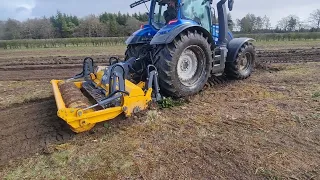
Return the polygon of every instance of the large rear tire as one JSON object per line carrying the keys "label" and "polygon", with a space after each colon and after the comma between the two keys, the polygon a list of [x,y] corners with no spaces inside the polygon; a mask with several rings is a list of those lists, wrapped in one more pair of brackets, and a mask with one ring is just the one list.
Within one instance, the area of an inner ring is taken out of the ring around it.
{"label": "large rear tire", "polygon": [[252,73],[254,68],[255,58],[256,52],[255,54],[255,49],[252,43],[245,43],[240,49],[234,62],[226,62],[225,72],[228,78],[237,79],[242,80],[240,79],[245,79],[251,76]]}
{"label": "large rear tire", "polygon": [[211,46],[207,39],[201,34],[196,31],[193,32],[189,31],[179,34],[181,35],[177,36],[173,42],[169,44],[159,46],[154,55],[155,65],[157,67],[159,75],[159,81],[160,87],[162,92],[168,95],[175,97],[181,97],[190,96],[195,94],[202,90],[208,79],[210,75],[212,59]]}

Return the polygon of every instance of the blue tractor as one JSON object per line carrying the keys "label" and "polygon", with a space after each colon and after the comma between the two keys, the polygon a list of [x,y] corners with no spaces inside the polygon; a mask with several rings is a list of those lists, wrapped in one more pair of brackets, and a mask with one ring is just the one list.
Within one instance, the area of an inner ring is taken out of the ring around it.
{"label": "blue tractor", "polygon": [[149,16],[148,23],[144,25],[127,39],[126,60],[136,56],[137,61],[134,65],[134,73],[132,76],[132,80],[140,81],[144,73],[149,65],[153,65],[157,68],[160,88],[163,93],[175,97],[181,97],[190,96],[199,92],[204,87],[210,76],[218,76],[223,75],[235,79],[244,79],[249,77],[253,71],[255,59],[255,49],[252,43],[253,39],[249,38],[233,38],[232,33],[228,30],[227,5],[230,12],[233,8],[234,0],[227,0],[219,0],[216,7],[217,9],[218,18],[216,18],[215,11],[212,5],[214,0],[140,0],[130,5],[132,8],[145,3],[150,3]]}

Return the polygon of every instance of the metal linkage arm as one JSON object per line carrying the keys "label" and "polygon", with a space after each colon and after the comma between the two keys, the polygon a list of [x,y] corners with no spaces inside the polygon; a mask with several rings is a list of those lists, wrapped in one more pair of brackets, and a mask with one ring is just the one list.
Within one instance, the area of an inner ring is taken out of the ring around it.
{"label": "metal linkage arm", "polygon": [[83,62],[83,71],[72,78],[71,78],[66,81],[69,81],[82,78],[86,78],[92,73],[94,73],[94,63],[92,58],[88,57],[86,57]]}
{"label": "metal linkage arm", "polygon": [[150,65],[146,68],[148,69],[147,74],[148,72],[147,85],[147,89],[152,88],[153,88],[153,100],[158,101],[162,100],[162,97],[160,93],[160,89],[158,81],[158,73],[156,67],[154,65]]}

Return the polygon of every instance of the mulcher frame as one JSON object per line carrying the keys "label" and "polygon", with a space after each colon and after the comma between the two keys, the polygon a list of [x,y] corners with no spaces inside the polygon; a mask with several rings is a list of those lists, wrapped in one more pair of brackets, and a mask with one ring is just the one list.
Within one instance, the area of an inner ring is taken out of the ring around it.
{"label": "mulcher frame", "polygon": [[[82,73],[82,77],[78,75],[71,79],[77,88],[81,89],[84,83],[91,83],[106,92],[104,99],[100,100],[94,105],[82,109],[78,108],[67,108],[59,88],[59,83],[66,82],[61,80],[52,80],[51,82],[56,103],[58,111],[57,115],[69,125],[74,132],[79,133],[92,129],[96,123],[112,120],[124,112],[125,117],[129,117],[133,114],[146,109],[151,101],[156,101],[161,99],[159,92],[157,73],[156,67],[148,66],[148,77],[146,82],[141,81],[137,85],[124,78],[126,76],[115,76],[121,74],[127,74],[127,71],[121,71],[128,64],[124,63],[117,63],[108,67],[104,71],[100,71],[95,74],[85,69]],[[117,102],[115,106],[109,107],[106,105],[112,102]],[[88,67],[88,63],[85,61],[83,65]],[[122,86],[124,90],[120,91]],[[83,78],[86,80],[78,80]],[[104,83],[107,79],[108,83]],[[99,110],[95,107],[100,107]]]}

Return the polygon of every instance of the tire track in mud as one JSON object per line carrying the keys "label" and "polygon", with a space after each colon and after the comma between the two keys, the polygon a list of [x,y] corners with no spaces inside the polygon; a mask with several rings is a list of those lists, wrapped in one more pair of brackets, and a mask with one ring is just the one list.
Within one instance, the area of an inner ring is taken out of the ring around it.
{"label": "tire track in mud", "polygon": [[53,97],[39,101],[15,106],[1,110],[0,111],[0,122],[1,126],[0,133],[0,165],[6,164],[9,160],[13,160],[17,158],[27,157],[36,153],[43,152],[49,144],[62,143],[72,138],[74,134],[65,123],[56,116],[56,111],[57,113],[55,102]]}
{"label": "tire track in mud", "polygon": [[293,49],[289,50],[268,50],[270,51],[262,50],[258,50],[257,53],[257,62],[260,63],[297,63],[316,62],[320,62],[320,49]]}
{"label": "tire track in mud", "polygon": [[[65,57],[61,59],[55,60],[47,59],[36,61],[38,60],[25,60],[21,62],[10,62],[0,65],[0,76],[2,81],[10,81],[33,80],[43,80],[60,79],[64,79],[69,78],[82,71],[82,56],[77,59],[73,57],[69,59]],[[301,50],[298,49],[294,50],[264,51],[257,51],[257,63],[263,64],[274,63],[299,63],[316,62],[320,62],[320,49],[303,49]],[[107,58],[103,58],[98,56],[99,57],[94,58],[96,65],[104,65],[108,64]],[[219,84],[223,83],[223,80],[217,79],[212,83]]]}

